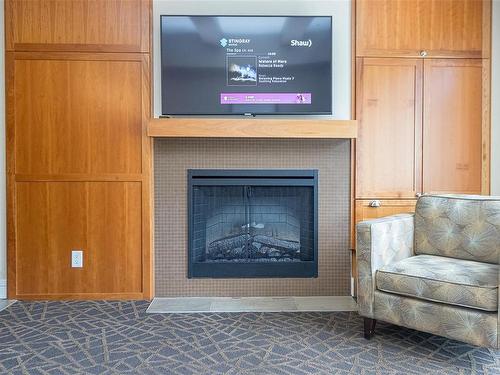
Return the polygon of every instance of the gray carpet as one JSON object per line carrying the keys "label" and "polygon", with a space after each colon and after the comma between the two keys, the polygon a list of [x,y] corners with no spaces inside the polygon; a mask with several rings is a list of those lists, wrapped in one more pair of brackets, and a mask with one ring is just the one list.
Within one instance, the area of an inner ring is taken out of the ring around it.
{"label": "gray carpet", "polygon": [[378,324],[375,338],[367,342],[362,335],[362,319],[355,313],[218,313],[165,315],[144,313],[149,302],[17,302],[0,313],[0,373],[19,374],[251,374],[255,375],[347,374],[500,374],[500,352],[471,346],[439,337],[382,323]]}

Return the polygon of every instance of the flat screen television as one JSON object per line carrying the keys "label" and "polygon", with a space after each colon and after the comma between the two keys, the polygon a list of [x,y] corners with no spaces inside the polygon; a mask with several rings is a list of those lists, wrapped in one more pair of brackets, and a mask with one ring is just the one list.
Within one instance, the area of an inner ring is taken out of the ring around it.
{"label": "flat screen television", "polygon": [[327,16],[161,16],[161,61],[162,115],[312,114],[332,114],[332,18]]}

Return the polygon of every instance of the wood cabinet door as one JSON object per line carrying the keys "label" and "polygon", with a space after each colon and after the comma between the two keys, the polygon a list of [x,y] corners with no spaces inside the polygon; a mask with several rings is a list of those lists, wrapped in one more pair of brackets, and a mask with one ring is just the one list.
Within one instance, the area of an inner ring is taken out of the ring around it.
{"label": "wood cabinet door", "polygon": [[482,146],[482,112],[483,84],[483,64],[481,59],[431,59],[424,62],[424,104],[423,127],[423,192],[428,193],[458,193],[481,194]]}
{"label": "wood cabinet door", "polygon": [[441,0],[437,1],[427,0],[420,0],[424,7],[420,20],[420,28],[422,35],[422,44],[421,49],[427,51],[429,57],[466,57],[473,58],[488,57],[489,51],[490,17],[489,13],[492,3],[488,0]]}
{"label": "wood cabinet door", "polygon": [[421,51],[426,51],[428,57],[486,57],[489,52],[489,10],[491,6],[490,1],[470,0],[356,0],[356,44],[357,56],[420,56]]}
{"label": "wood cabinet door", "polygon": [[115,52],[149,52],[149,25],[150,1],[144,0],[7,0],[5,4],[6,40],[6,50],[27,51],[72,51]]}
{"label": "wood cabinet door", "polygon": [[421,189],[421,174],[420,170],[421,150],[421,129],[422,61],[417,59],[385,58],[365,58],[358,59],[356,87],[357,95],[356,101],[358,125],[358,137],[356,141],[356,198],[413,198]]}

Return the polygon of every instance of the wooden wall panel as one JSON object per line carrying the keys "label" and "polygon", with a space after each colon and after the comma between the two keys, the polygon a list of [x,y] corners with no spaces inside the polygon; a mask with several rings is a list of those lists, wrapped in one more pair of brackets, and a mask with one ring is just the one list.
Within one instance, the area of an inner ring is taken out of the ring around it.
{"label": "wooden wall panel", "polygon": [[149,51],[149,1],[145,0],[8,0],[6,4],[6,49],[20,51],[44,50],[55,51],[102,51],[145,52]]}
{"label": "wooden wall panel", "polygon": [[15,58],[14,73],[14,95],[16,138],[16,174],[63,174],[76,173],[93,174],[116,173],[141,173],[142,92],[140,91],[142,75],[141,61],[112,61],[23,59]]}
{"label": "wooden wall panel", "polygon": [[88,268],[95,269],[96,274],[101,281],[95,285],[95,289],[99,288],[103,292],[111,293],[142,292],[142,250],[141,238],[142,234],[141,199],[141,184],[133,182],[123,183],[114,183],[89,183],[88,237],[91,262]]}
{"label": "wooden wall panel", "polygon": [[435,193],[450,192],[474,194],[481,194],[482,150],[483,61],[479,59],[434,59],[424,61],[424,78],[423,167],[423,191],[427,193]]}
{"label": "wooden wall panel", "polygon": [[[6,5],[7,186],[8,296],[14,299],[146,299],[152,298],[151,199],[151,141],[147,134],[147,125],[151,112],[150,52],[151,0],[7,0]],[[84,265],[82,269],[70,267],[71,249],[83,249]]]}
{"label": "wooden wall panel", "polygon": [[416,193],[421,191],[421,150],[421,132],[422,62],[416,59],[386,58],[365,58],[358,60],[357,71],[357,118],[359,126],[358,132],[356,162],[356,198],[414,198]]}
{"label": "wooden wall panel", "polygon": [[357,56],[419,56],[424,49],[429,57],[487,57],[489,53],[489,45],[483,43],[484,23],[488,23],[489,8],[491,5],[489,0],[442,0],[436,1],[426,0],[356,0],[356,36]]}
{"label": "wooden wall panel", "polygon": [[[17,184],[17,261],[18,265],[17,295],[22,298],[33,296],[40,298],[54,296],[96,294],[142,294],[141,266],[141,184],[136,182],[23,182]],[[84,268],[71,268],[71,249],[80,249],[84,251]]]}

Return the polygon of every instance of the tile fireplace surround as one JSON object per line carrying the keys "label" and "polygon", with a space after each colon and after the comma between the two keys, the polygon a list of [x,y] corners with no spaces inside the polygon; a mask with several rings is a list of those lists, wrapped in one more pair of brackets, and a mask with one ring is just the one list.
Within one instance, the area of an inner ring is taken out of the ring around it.
{"label": "tile fireplace surround", "polygon": [[[154,140],[155,242],[155,297],[200,296],[238,297],[255,296],[341,296],[350,294],[350,254],[349,250],[350,186],[350,141],[345,139],[285,140],[241,139],[159,139]],[[187,279],[187,268],[188,224],[187,217],[187,169],[209,169],[319,169],[319,207],[318,244],[319,278],[211,279],[207,278]]]}

